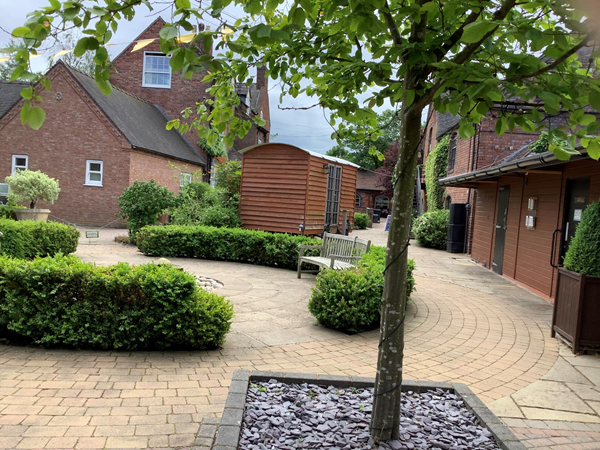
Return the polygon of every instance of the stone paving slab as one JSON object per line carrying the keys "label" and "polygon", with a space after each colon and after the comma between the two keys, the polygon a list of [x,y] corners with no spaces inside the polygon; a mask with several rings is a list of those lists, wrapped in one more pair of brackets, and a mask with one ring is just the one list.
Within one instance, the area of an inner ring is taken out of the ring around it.
{"label": "stone paving slab", "polygon": [[[177,259],[173,262],[196,274],[218,279],[226,285],[220,291],[233,302],[236,313],[233,329],[222,350],[190,352],[116,352],[61,350],[0,346],[0,448],[56,448],[183,448],[193,446],[203,421],[221,416],[234,369],[240,369],[374,377],[379,334],[377,330],[350,336],[322,328],[306,310],[314,276],[297,279],[293,271],[224,262]],[[550,304],[461,257],[411,246],[408,253],[417,260],[417,290],[407,308],[405,373],[407,378],[466,383],[490,408],[504,400],[504,414],[498,414],[531,447],[548,438],[549,448],[560,444],[551,440],[568,439],[571,445],[599,443],[597,423],[578,423],[586,429],[561,429],[562,425],[579,418],[538,416],[555,412],[597,418],[600,401],[594,374],[598,367],[596,360],[559,353],[559,343],[549,337]],[[110,243],[107,237],[105,244],[81,244],[77,253],[84,260],[106,265],[125,260],[135,264],[154,260],[138,253],[134,247]],[[544,406],[531,400],[529,406],[519,404],[520,391],[535,383],[560,383],[586,406],[569,398],[572,411],[564,411],[552,404],[552,395]],[[386,236],[376,228],[374,243]],[[585,384],[570,368],[575,368],[590,384]]]}

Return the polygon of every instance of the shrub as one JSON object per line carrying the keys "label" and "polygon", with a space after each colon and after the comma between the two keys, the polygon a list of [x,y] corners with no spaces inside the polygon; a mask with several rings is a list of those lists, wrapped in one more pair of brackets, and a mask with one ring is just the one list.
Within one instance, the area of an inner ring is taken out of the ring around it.
{"label": "shrub", "polygon": [[354,216],[354,228],[358,230],[367,228],[369,220],[369,218],[368,214],[360,213],[355,213]]}
{"label": "shrub", "polygon": [[16,202],[27,202],[30,209],[34,209],[37,202],[40,201],[47,203],[52,204],[57,200],[60,190],[58,181],[39,171],[20,170],[5,179],[6,183],[10,185],[10,191]]}
{"label": "shrub", "polygon": [[429,248],[441,249],[445,250],[449,223],[449,210],[436,210],[427,212],[420,216],[414,219],[412,231],[419,245]]}
{"label": "shrub", "polygon": [[214,205],[203,209],[201,215],[196,223],[197,225],[206,226],[232,228],[237,228],[241,227],[242,223],[236,208],[230,206]]}
{"label": "shrub", "polygon": [[[173,224],[180,225],[214,225],[220,217],[215,217],[220,211],[211,211],[211,208],[222,206],[218,191],[206,183],[201,183],[191,183],[182,188],[180,195],[177,198],[177,205],[173,210],[171,214],[171,220]],[[239,220],[237,216],[237,211],[233,211],[234,219],[231,226],[238,226]],[[225,222],[231,222],[227,213],[221,213],[220,218],[225,220]],[[222,225],[217,223],[215,226],[229,226],[225,224]]]}
{"label": "shrub", "polygon": [[[312,295],[309,304],[309,310],[323,326],[345,332],[354,333],[374,328],[379,326],[384,282],[383,270],[385,266],[385,247],[371,247],[370,252],[364,255],[355,268],[338,271],[332,270],[325,270],[319,273],[316,286],[312,291]],[[412,273],[415,267],[414,261],[409,259],[407,270],[407,286],[406,290],[407,302],[414,289],[415,282]]]}
{"label": "shrub", "polygon": [[25,259],[31,259],[37,256],[53,256],[59,253],[66,254],[72,253],[76,251],[80,234],[78,230],[71,226],[54,222],[20,221],[16,221],[8,219],[2,219],[0,222],[0,231],[3,235],[0,239],[0,254],[16,258]]}
{"label": "shrub", "polygon": [[438,180],[446,176],[448,168],[448,154],[450,138],[447,134],[436,146],[427,157],[425,165],[425,176],[427,200],[427,211],[442,210],[444,207],[445,187],[438,185]]}
{"label": "shrub", "polygon": [[297,266],[298,254],[298,245],[303,244],[311,245],[318,244],[318,240],[311,237],[272,233],[261,231],[231,228],[221,228],[198,226],[185,226],[169,225],[160,227],[145,227],[138,233],[137,244],[142,253],[153,256],[174,257],[185,257],[215,260],[234,261],[269,266],[273,266],[295,270]]}
{"label": "shrub", "polygon": [[135,181],[132,185],[125,189],[124,193],[119,197],[118,205],[120,209],[118,216],[126,220],[131,238],[135,240],[137,232],[144,226],[155,224],[158,218],[169,208],[175,204],[175,197],[167,188],[158,184],[153,179],[149,181]]}
{"label": "shrub", "polygon": [[241,181],[241,170],[242,166],[241,161],[226,161],[216,165],[216,188],[222,192],[223,198],[227,205],[238,207],[240,195]]}
{"label": "shrub", "polygon": [[17,209],[24,209],[26,208],[21,206],[5,205],[0,205],[0,219],[9,219],[16,220],[16,216],[14,211]]}
{"label": "shrub", "polygon": [[589,205],[582,214],[581,221],[578,226],[575,235],[572,239],[568,250],[564,259],[564,267],[569,270],[576,272],[585,274],[589,276],[600,277],[600,202],[596,202]]}
{"label": "shrub", "polygon": [[83,262],[72,256],[66,257],[61,255],[54,258],[39,258],[29,263],[0,257],[0,272],[3,282],[0,286],[0,310],[2,318],[0,322],[7,330],[41,345],[86,348],[137,350],[142,349],[203,349],[214,348],[221,344],[230,328],[233,313],[232,306],[222,297],[199,289],[193,276],[168,265],[149,264],[133,267],[125,263],[109,267],[99,267]]}

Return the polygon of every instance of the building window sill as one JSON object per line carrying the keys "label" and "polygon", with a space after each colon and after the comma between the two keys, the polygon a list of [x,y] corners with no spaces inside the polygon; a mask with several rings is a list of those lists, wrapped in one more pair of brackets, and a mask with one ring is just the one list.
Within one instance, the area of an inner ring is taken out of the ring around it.
{"label": "building window sill", "polygon": [[92,184],[84,183],[83,186],[93,187],[97,187],[102,188],[103,186],[104,185]]}

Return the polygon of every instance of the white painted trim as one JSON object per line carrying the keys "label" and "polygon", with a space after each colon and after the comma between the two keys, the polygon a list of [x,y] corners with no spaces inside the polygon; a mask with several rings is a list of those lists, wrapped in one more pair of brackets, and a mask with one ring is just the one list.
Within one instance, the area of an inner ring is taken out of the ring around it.
{"label": "white painted trim", "polygon": [[12,158],[12,163],[11,174],[13,174],[16,172],[17,168],[23,168],[23,166],[16,166],[16,159],[19,158],[25,158],[26,161],[24,170],[28,170],[28,155],[14,155],[13,153]]}
{"label": "white painted trim", "polygon": [[[103,187],[103,160],[86,160],[86,173],[84,186],[88,186]],[[90,179],[90,173],[100,173],[102,179],[98,182]],[[100,164],[100,171],[90,171],[90,164]]]}
{"label": "white painted trim", "polygon": [[[160,85],[150,84],[145,82],[146,68],[146,55],[163,56],[168,59],[169,57],[163,53],[154,51],[149,51],[145,52],[144,51],[143,64],[142,83],[142,87],[149,87],[154,88],[169,89],[171,88],[172,74],[172,70],[169,63],[169,86],[164,85]],[[162,72],[150,72],[153,73],[160,73],[165,74]]]}

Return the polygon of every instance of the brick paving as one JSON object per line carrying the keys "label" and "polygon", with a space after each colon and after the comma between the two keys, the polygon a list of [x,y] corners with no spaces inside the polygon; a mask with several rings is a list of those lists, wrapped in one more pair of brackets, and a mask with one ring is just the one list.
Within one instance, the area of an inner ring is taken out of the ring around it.
{"label": "brick paving", "polygon": [[[223,348],[215,351],[180,352],[121,352],[48,349],[0,346],[0,448],[176,448],[209,445],[210,421],[221,416],[232,372],[237,369],[265,370],[374,376],[379,332],[373,331],[350,336],[316,326],[306,307],[314,277],[297,280],[293,271],[230,263],[176,259],[176,263],[197,274],[213,277],[225,284],[220,292],[232,300],[236,313],[233,330]],[[417,260],[417,290],[408,306],[405,367],[405,378],[465,382],[489,406],[501,402],[539,381],[559,362],[559,343],[549,337],[548,323],[551,305],[462,258],[411,246],[409,254]],[[552,449],[600,449],[600,420],[588,423],[511,418],[509,413],[502,417],[529,447]],[[112,244],[107,239],[99,245],[81,245],[78,254],[82,259],[108,265],[121,260],[136,263],[152,260],[136,253],[134,248]],[[368,231],[376,244],[385,237],[379,229]],[[207,436],[198,435],[202,425]]]}

